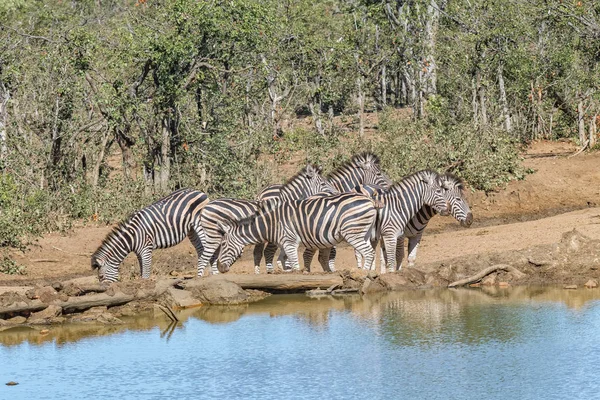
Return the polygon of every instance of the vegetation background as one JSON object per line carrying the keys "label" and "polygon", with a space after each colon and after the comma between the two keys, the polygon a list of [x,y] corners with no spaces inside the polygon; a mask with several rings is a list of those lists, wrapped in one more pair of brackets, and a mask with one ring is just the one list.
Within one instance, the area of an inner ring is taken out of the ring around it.
{"label": "vegetation background", "polygon": [[[519,159],[519,146],[533,139],[575,138],[582,147],[594,148],[600,102],[598,61],[600,57],[600,3],[587,0],[226,0],[3,0],[0,4],[0,250],[24,246],[40,233],[68,228],[74,220],[113,222],[176,188],[190,186],[206,191],[212,199],[222,196],[253,198],[264,185],[284,180],[290,169],[281,167],[315,161],[329,170],[356,151],[370,149],[380,154],[384,168],[395,179],[424,167],[452,171],[465,178],[471,187],[488,191],[525,175]],[[13,260],[0,255],[0,270],[13,273],[21,271]]]}

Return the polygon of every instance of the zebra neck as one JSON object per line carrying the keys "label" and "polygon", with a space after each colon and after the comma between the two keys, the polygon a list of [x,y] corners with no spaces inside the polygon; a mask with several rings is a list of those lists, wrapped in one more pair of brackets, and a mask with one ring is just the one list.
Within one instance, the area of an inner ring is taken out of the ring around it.
{"label": "zebra neck", "polygon": [[356,186],[360,184],[364,184],[364,173],[357,168],[347,169],[333,175],[329,178],[329,181],[336,190],[341,193],[348,192],[352,191]]}
{"label": "zebra neck", "polygon": [[426,206],[424,203],[424,198],[425,184],[419,181],[417,182],[403,182],[395,186],[390,190],[389,194],[399,199],[402,205],[401,212],[407,217],[407,221],[414,217]]}
{"label": "zebra neck", "polygon": [[98,252],[104,254],[106,258],[111,264],[118,265],[124,260],[129,253],[136,250],[138,246],[138,240],[136,240],[139,235],[132,234],[126,225],[113,232],[109,239],[103,243]]}

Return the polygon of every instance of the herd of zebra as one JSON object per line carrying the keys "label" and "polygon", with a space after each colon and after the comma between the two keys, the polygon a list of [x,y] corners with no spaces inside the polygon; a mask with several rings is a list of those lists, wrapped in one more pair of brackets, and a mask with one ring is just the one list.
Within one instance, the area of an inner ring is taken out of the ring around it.
{"label": "herd of zebra", "polygon": [[119,266],[131,251],[138,256],[142,278],[150,277],[152,250],[174,246],[189,237],[198,254],[197,274],[203,277],[205,268],[210,265],[212,274],[226,272],[241,254],[245,245],[254,244],[255,273],[259,273],[261,261],[264,254],[267,274],[275,271],[273,263],[278,248],[280,252],[277,264],[285,271],[299,271],[298,247],[301,243],[306,248],[303,257],[305,270],[310,271],[310,265],[315,252],[319,251],[318,259],[324,271],[335,271],[336,244],[347,241],[355,250],[358,268],[373,269],[376,245],[381,244],[381,270],[395,271],[401,268],[404,255],[404,237],[409,239],[408,265],[413,265],[421,237],[430,219],[437,214],[454,216],[463,226],[470,226],[473,218],[464,194],[463,181],[451,174],[440,174],[426,169],[405,177],[395,184],[382,172],[378,157],[372,153],[363,153],[354,156],[347,162],[325,177],[320,168],[309,164],[284,184],[271,185],[263,190],[254,201],[226,198],[210,201],[205,193],[191,189],[181,189],[136,212],[110,232],[91,259],[92,268],[97,269],[100,281],[116,281],[119,276]]}

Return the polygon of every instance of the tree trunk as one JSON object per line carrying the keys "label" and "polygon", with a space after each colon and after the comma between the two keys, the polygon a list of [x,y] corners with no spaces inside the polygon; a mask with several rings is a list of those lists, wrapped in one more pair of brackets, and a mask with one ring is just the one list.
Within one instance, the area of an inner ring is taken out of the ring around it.
{"label": "tree trunk", "polygon": [[435,59],[435,50],[436,36],[438,28],[439,16],[439,8],[435,0],[431,0],[427,6],[427,16],[425,24],[425,64],[426,72],[424,82],[424,92],[426,96],[432,95],[437,93],[437,67]]}
{"label": "tree trunk", "polygon": [[585,128],[584,111],[583,99],[581,99],[578,103],[577,107],[578,113],[578,128],[580,144],[583,146],[585,144],[586,140]]}
{"label": "tree trunk", "polygon": [[158,187],[161,193],[166,193],[168,190],[170,174],[170,140],[171,136],[170,127],[170,121],[169,117],[164,117],[162,123],[162,136],[160,158],[160,174]]}
{"label": "tree trunk", "polygon": [[7,157],[7,131],[6,131],[8,116],[8,102],[10,98],[10,94],[8,90],[3,83],[0,83],[0,170],[4,167],[4,163]]}
{"label": "tree trunk", "polygon": [[487,126],[488,121],[486,107],[486,99],[485,88],[482,83],[481,72],[477,69],[476,77],[477,89],[479,105],[480,125],[482,128]]}
{"label": "tree trunk", "polygon": [[596,130],[596,124],[597,114],[593,114],[592,119],[590,120],[589,133],[589,148],[593,148],[596,144],[597,135]]}
{"label": "tree trunk", "polygon": [[100,173],[100,169],[104,156],[106,148],[110,135],[108,131],[105,134],[101,144],[99,153],[94,166],[92,182],[92,186],[94,189],[97,187]]}
{"label": "tree trunk", "polygon": [[363,78],[360,74],[357,78],[357,102],[358,106],[359,128],[359,134],[362,138],[364,135],[364,103],[363,82]]}
{"label": "tree trunk", "polygon": [[380,77],[380,81],[381,103],[381,108],[385,108],[387,105],[387,84],[386,65],[384,61],[381,66]]}
{"label": "tree trunk", "polygon": [[504,80],[503,77],[503,67],[501,63],[498,68],[498,78],[500,94],[500,103],[501,103],[504,120],[505,130],[510,133],[512,129],[511,118],[508,106]]}

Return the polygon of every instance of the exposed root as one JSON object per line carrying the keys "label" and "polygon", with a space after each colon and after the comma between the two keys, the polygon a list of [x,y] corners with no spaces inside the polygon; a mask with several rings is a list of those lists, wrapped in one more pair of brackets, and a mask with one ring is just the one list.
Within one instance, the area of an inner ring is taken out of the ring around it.
{"label": "exposed root", "polygon": [[480,281],[482,279],[486,276],[494,272],[501,271],[511,272],[518,279],[523,277],[526,275],[514,267],[510,265],[506,264],[498,264],[493,266],[486,268],[482,270],[476,274],[466,278],[453,282],[448,285],[449,288],[461,286]]}

